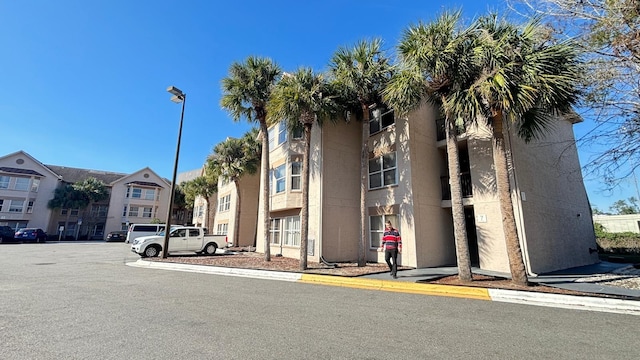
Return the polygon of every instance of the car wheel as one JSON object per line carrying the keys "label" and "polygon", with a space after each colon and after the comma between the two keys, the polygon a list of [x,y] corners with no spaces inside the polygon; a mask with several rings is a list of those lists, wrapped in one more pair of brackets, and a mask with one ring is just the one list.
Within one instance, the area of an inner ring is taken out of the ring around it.
{"label": "car wheel", "polygon": [[216,251],[217,247],[215,243],[211,243],[206,245],[204,250],[204,254],[209,255],[214,255]]}
{"label": "car wheel", "polygon": [[159,248],[156,246],[149,246],[145,249],[144,253],[144,257],[155,257],[159,255]]}

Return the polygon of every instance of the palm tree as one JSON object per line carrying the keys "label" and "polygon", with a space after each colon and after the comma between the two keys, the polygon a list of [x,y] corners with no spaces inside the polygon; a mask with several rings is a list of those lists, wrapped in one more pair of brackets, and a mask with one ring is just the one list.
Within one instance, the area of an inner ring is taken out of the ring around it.
{"label": "palm tree", "polygon": [[239,237],[241,206],[240,180],[243,175],[248,174],[255,174],[258,169],[261,153],[260,144],[257,142],[258,132],[257,128],[253,128],[240,139],[230,137],[215,146],[212,154],[208,157],[206,165],[207,171],[217,177],[221,177],[234,183],[236,190],[236,202],[235,225],[233,243],[236,247],[239,243]]}
{"label": "palm tree", "polygon": [[206,206],[206,212],[207,216],[205,220],[204,227],[210,228],[210,224],[209,221],[211,212],[210,205],[211,203],[210,198],[216,194],[218,190],[217,185],[218,176],[200,176],[189,181],[182,183],[181,186],[185,195],[187,203],[193,203],[196,197],[200,196],[204,199]]}
{"label": "palm tree", "polygon": [[264,220],[263,224],[265,251],[265,261],[270,261],[269,227],[270,221],[270,212],[268,199],[270,182],[269,177],[269,155],[267,113],[267,104],[275,83],[281,72],[278,66],[271,59],[249,56],[244,63],[233,63],[229,70],[229,76],[222,80],[223,95],[221,99],[221,106],[229,112],[234,120],[238,121],[242,118],[246,118],[248,122],[259,122],[262,135],[262,167],[261,176],[263,180],[263,187],[262,192]]}
{"label": "palm tree", "polygon": [[536,18],[523,26],[516,26],[493,14],[478,19],[474,46],[475,62],[480,69],[473,82],[460,93],[460,97],[452,100],[457,105],[456,114],[465,114],[473,120],[488,118],[493,131],[494,147],[494,166],[496,174],[496,183],[503,219],[503,224],[512,279],[515,283],[526,285],[528,281],[518,238],[510,187],[507,156],[504,144],[504,137],[509,131],[503,120],[514,124],[518,136],[527,142],[540,137],[550,130],[554,121],[564,114],[568,114],[577,100],[577,83],[581,76],[579,68],[578,51],[574,42],[552,42],[548,40],[545,29]]}
{"label": "palm tree", "polygon": [[[109,196],[109,192],[103,182],[93,177],[90,177],[80,182],[72,184],[66,183],[60,187],[56,188],[54,192],[54,196],[47,204],[48,208],[53,209],[84,209],[92,202],[96,202],[106,200]],[[67,229],[71,211],[68,210],[64,228]],[[79,227],[77,230],[79,235]]]}
{"label": "palm tree", "polygon": [[392,67],[389,59],[381,49],[382,41],[377,39],[370,41],[360,41],[352,48],[339,48],[332,57],[330,64],[330,74],[334,78],[335,84],[346,98],[346,103],[351,109],[362,121],[360,192],[360,228],[361,232],[358,250],[358,266],[366,266],[365,250],[367,245],[368,233],[366,203],[366,196],[368,185],[368,168],[369,152],[368,148],[370,109],[380,105],[382,98],[381,93],[392,75]]}
{"label": "palm tree", "polygon": [[424,99],[441,108],[444,116],[448,166],[451,194],[451,205],[459,278],[463,281],[472,281],[472,276],[463,204],[458,153],[457,134],[458,126],[463,119],[453,110],[458,105],[451,101],[458,96],[474,69],[471,63],[472,57],[469,36],[471,29],[459,29],[458,23],[461,12],[444,13],[433,23],[414,25],[405,30],[398,46],[398,52],[401,60],[400,69],[393,77],[384,92],[385,102],[393,108],[397,114],[405,114],[419,107]]}
{"label": "palm tree", "polygon": [[269,117],[275,121],[282,120],[287,122],[288,129],[292,130],[301,126],[304,131],[304,152],[301,178],[302,196],[302,207],[300,213],[301,220],[300,249],[300,270],[307,270],[308,227],[309,189],[309,162],[311,143],[311,131],[315,121],[321,126],[323,121],[329,119],[335,119],[334,115],[336,107],[333,97],[329,95],[330,91],[323,75],[319,74],[314,74],[311,68],[301,68],[292,74],[285,74],[276,86],[269,104]]}

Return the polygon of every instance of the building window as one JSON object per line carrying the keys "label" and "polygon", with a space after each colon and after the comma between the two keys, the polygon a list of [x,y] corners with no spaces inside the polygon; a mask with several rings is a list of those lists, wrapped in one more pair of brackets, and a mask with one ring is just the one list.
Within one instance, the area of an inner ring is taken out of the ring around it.
{"label": "building window", "polygon": [[228,223],[223,223],[225,224],[218,224],[217,226],[216,235],[227,235],[228,231]]}
{"label": "building window", "polygon": [[60,210],[60,214],[63,215],[67,215],[68,211],[68,209],[66,208],[64,208]]}
{"label": "building window", "polygon": [[16,190],[23,191],[27,191],[29,188],[30,182],[30,178],[17,177],[15,181],[14,188]]}
{"label": "building window", "polygon": [[294,190],[300,190],[301,188],[301,173],[302,163],[300,162],[292,162],[291,165],[291,189]]}
{"label": "building window", "polygon": [[91,208],[91,216],[94,217],[107,217],[108,207],[107,205],[97,205],[93,204]]}
{"label": "building window", "polygon": [[153,217],[152,216],[152,212],[154,210],[150,207],[144,207],[143,209],[143,213],[142,217],[149,218]]}
{"label": "building window", "polygon": [[278,140],[277,145],[280,145],[287,141],[287,135],[286,122],[284,121],[280,121],[277,126],[278,126]]}
{"label": "building window", "polygon": [[0,199],[0,212],[2,211],[4,200],[2,199]]}
{"label": "building window", "polygon": [[230,194],[220,197],[218,211],[222,212],[224,211],[228,211],[230,208]]}
{"label": "building window", "polygon": [[122,216],[125,217],[127,216],[127,207],[126,204],[123,208],[123,211]]}
{"label": "building window", "polygon": [[0,176],[0,189],[8,189],[10,180],[10,177],[6,176]]}
{"label": "building window", "polygon": [[370,216],[370,227],[369,231],[370,237],[370,248],[377,248],[380,246],[381,242],[385,229],[385,223],[388,219],[393,224],[394,228],[398,229],[397,215],[381,215],[377,216]]}
{"label": "building window", "polygon": [[204,206],[202,205],[198,205],[200,206],[197,206],[195,211],[196,213],[196,217],[202,217],[204,214]]}
{"label": "building window", "polygon": [[383,107],[384,108],[378,108],[370,111],[370,134],[376,133],[394,124],[395,122],[394,111]]}
{"label": "building window", "polygon": [[40,181],[40,179],[36,178],[34,178],[31,184],[31,191],[34,192],[38,192]]}
{"label": "building window", "polygon": [[298,247],[300,246],[300,216],[291,216],[293,217],[277,218],[271,219],[270,224],[270,243],[277,245],[281,243],[285,246]]}
{"label": "building window", "polygon": [[294,216],[292,217],[287,217],[285,222],[284,233],[283,232],[284,238],[284,245],[289,246],[300,247],[300,216]]}
{"label": "building window", "polygon": [[129,209],[128,216],[134,217],[138,217],[138,215],[139,207],[135,206],[130,206]]}
{"label": "building window", "polygon": [[134,198],[138,198],[138,199],[142,197],[142,189],[138,188],[133,188],[131,197]]}
{"label": "building window", "polygon": [[24,205],[24,200],[10,200],[9,212],[20,213],[24,212],[23,211]]}
{"label": "building window", "polygon": [[297,140],[303,139],[304,132],[304,128],[302,127],[296,127],[292,132],[292,139]]}
{"label": "building window", "polygon": [[72,216],[78,216],[79,213],[79,209],[77,208],[73,209],[71,209],[70,214]]}
{"label": "building window", "polygon": [[391,152],[369,160],[369,189],[374,189],[397,184],[396,167],[396,152]]}
{"label": "building window", "polygon": [[29,200],[27,206],[26,213],[33,213],[34,200],[33,202],[33,200]]}
{"label": "building window", "polygon": [[280,220],[282,219],[271,219],[270,224],[270,229],[269,233],[270,241],[271,244],[276,244],[276,245],[280,244],[281,229],[280,228]]}
{"label": "building window", "polygon": [[275,189],[275,193],[285,192],[286,180],[286,171],[285,164],[282,164],[273,170],[273,177],[274,181],[273,181]]}
{"label": "building window", "polygon": [[155,198],[155,189],[149,189],[145,190],[145,195],[144,199],[147,200],[154,200]]}

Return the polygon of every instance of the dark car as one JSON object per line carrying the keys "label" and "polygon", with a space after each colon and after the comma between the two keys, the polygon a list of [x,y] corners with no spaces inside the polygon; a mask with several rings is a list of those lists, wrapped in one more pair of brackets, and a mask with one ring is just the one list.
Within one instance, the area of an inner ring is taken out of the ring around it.
{"label": "dark car", "polygon": [[22,228],[17,231],[14,236],[16,240],[38,242],[36,243],[45,242],[47,238],[47,234],[43,230],[39,228]]}
{"label": "dark car", "polygon": [[125,231],[115,231],[108,233],[105,241],[108,242],[123,242],[126,240],[127,232]]}
{"label": "dark car", "polygon": [[13,242],[14,240],[14,233],[15,233],[14,229],[8,226],[0,226],[0,243],[9,242]]}

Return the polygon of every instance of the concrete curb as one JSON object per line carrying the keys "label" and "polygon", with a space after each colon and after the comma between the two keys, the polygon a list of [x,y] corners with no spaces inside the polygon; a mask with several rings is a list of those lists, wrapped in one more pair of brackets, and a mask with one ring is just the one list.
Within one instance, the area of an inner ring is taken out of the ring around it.
{"label": "concrete curb", "polygon": [[135,262],[125,264],[128,266],[200,273],[229,276],[275,280],[312,284],[397,292],[436,296],[442,296],[511,303],[540,306],[583,310],[616,313],[640,316],[640,301],[602,298],[520,291],[459,286],[440,285],[364,278],[352,278],[328,275],[305,274],[251,269],[244,269],[148,261],[141,259]]}
{"label": "concrete curb", "polygon": [[568,295],[508,290],[496,289],[488,289],[492,301],[514,303],[541,306],[573,309],[615,313],[634,315],[640,315],[640,302],[638,301],[617,299]]}
{"label": "concrete curb", "polygon": [[132,263],[126,263],[126,265],[134,267],[149,268],[178,271],[191,272],[229,276],[266,279],[295,282],[299,280],[302,274],[297,273],[290,273],[264,270],[246,269],[197,265],[184,264],[168,263],[140,260]]}

